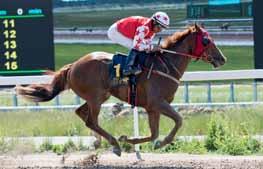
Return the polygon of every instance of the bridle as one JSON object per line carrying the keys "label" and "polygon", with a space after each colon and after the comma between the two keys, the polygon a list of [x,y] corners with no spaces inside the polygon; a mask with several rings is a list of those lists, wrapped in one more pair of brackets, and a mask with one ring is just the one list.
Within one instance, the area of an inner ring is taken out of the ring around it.
{"label": "bridle", "polygon": [[191,59],[195,59],[197,61],[201,59],[202,60],[206,62],[210,63],[214,60],[211,58],[210,59],[206,52],[207,49],[212,46],[215,46],[215,44],[213,40],[209,35],[207,32],[202,30],[201,32],[196,32],[195,35],[196,36],[195,39],[196,40],[194,49],[195,48],[191,54],[188,53],[178,52],[171,50],[164,49],[160,49],[161,52],[165,52],[177,55],[179,55],[191,58]]}

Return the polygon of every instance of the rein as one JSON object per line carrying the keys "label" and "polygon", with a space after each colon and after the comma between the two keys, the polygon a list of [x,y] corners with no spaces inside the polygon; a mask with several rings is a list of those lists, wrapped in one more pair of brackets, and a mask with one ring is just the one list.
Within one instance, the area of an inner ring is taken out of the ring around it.
{"label": "rein", "polygon": [[178,52],[170,50],[164,49],[160,49],[161,52],[164,52],[173,54],[180,55],[192,58],[200,58],[198,57],[190,54]]}
{"label": "rein", "polygon": [[[192,59],[196,59],[196,61],[200,59],[201,59],[206,62],[211,63],[212,61],[211,57],[210,59],[209,59],[207,54],[204,55],[205,51],[212,45],[215,45],[212,40],[210,43],[205,46],[203,45],[202,51],[199,54],[198,49],[198,48],[196,45],[195,48],[194,53],[197,53],[198,51],[198,54],[191,54],[179,52],[174,51],[166,49],[162,49],[161,47],[160,52],[162,53],[164,52],[183,56],[188,57]],[[167,78],[168,78],[173,81],[179,85],[181,81],[172,76],[167,73],[162,72],[157,70],[152,70],[153,73],[163,76]],[[161,57],[160,59],[161,63],[165,65],[167,65],[162,61]],[[175,66],[175,70],[180,74],[181,74],[176,67]],[[143,68],[148,71],[149,71],[150,74],[152,72],[147,69],[148,68]],[[197,39],[199,35],[197,35],[196,37],[196,41]]]}
{"label": "rein", "polygon": [[167,53],[176,54],[174,55],[179,55],[191,58],[192,59],[194,59],[199,60],[200,58],[205,61],[207,62],[211,62],[208,58],[208,57],[206,54],[205,57],[202,57],[204,52],[205,52],[208,47],[209,49],[209,46],[213,43],[211,43],[205,47],[200,55],[198,56],[190,54],[179,52],[174,51],[165,49],[160,49],[161,53],[165,52]]}

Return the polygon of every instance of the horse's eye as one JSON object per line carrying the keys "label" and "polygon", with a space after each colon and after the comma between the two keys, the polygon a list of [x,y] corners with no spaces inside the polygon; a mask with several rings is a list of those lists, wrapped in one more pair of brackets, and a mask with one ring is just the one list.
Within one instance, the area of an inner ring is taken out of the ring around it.
{"label": "horse's eye", "polygon": [[202,40],[202,44],[205,46],[206,46],[210,43],[210,39],[206,36],[204,36]]}

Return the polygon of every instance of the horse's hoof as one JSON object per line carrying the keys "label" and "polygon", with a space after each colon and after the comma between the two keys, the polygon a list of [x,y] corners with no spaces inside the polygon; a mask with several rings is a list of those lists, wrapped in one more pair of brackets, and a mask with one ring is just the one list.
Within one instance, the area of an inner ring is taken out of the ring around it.
{"label": "horse's hoof", "polygon": [[154,140],[154,150],[161,148],[161,141],[160,140],[156,140],[155,142]]}
{"label": "horse's hoof", "polygon": [[119,137],[118,141],[122,142],[126,142],[128,138],[126,137],[128,136],[123,135]]}
{"label": "horse's hoof", "polygon": [[113,153],[120,157],[121,155],[121,149],[118,147],[114,146],[113,149]]}

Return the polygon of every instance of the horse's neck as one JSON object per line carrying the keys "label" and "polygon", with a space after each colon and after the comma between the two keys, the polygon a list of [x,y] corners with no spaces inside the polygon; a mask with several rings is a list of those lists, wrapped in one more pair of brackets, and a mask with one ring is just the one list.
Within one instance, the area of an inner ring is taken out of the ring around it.
{"label": "horse's neck", "polygon": [[[188,65],[190,61],[190,58],[186,56],[178,55],[167,53],[165,55],[167,59],[169,64],[170,64],[170,68],[169,69],[171,70],[172,76],[176,77],[178,79],[182,78],[181,77],[184,73],[187,68]],[[172,48],[168,48],[168,50],[170,50],[182,53],[189,54],[188,48],[186,48],[185,44],[181,42],[181,43]]]}

